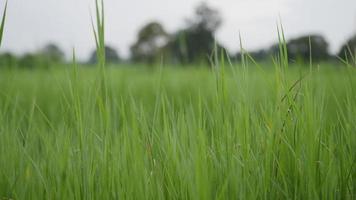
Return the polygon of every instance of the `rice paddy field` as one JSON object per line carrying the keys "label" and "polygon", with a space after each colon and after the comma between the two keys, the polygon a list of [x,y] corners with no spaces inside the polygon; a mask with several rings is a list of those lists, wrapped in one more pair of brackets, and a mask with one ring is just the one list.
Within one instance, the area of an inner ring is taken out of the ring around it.
{"label": "rice paddy field", "polygon": [[356,120],[356,81],[354,69],[332,68],[309,70],[289,69],[286,73],[272,68],[268,70],[245,70],[236,66],[237,70],[230,70],[214,72],[207,69],[183,70],[169,68],[156,70],[108,69],[105,80],[101,80],[97,69],[87,69],[51,71],[7,71],[0,74],[0,195],[5,198],[20,199],[355,199]]}
{"label": "rice paddy field", "polygon": [[[98,53],[98,66],[93,68],[77,65],[74,54],[70,67],[61,66],[46,70],[2,70],[0,74],[0,199],[306,199],[356,199],[356,83],[355,68],[332,63],[289,65],[284,38],[280,36],[280,54],[273,59],[273,64],[258,64],[246,55],[242,55],[242,62],[238,64],[230,63],[216,52],[212,67],[175,68],[161,64],[153,69],[131,66],[122,67],[106,65],[104,46],[104,20],[97,8],[97,19],[94,31]],[[4,26],[4,19],[0,28],[0,42]]]}

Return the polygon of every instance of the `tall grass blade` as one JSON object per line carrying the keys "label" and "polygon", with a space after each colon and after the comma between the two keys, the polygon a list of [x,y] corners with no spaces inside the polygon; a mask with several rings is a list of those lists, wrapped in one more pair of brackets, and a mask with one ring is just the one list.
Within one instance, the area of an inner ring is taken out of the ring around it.
{"label": "tall grass blade", "polygon": [[5,6],[2,17],[0,28],[0,45],[1,47],[3,36],[4,30],[6,18],[7,9],[8,1],[6,1]]}

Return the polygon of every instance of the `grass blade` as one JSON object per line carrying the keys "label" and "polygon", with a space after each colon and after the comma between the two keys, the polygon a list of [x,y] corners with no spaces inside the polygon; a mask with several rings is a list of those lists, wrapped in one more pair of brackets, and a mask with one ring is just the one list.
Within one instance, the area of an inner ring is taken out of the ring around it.
{"label": "grass blade", "polygon": [[4,31],[6,16],[7,10],[7,6],[8,2],[6,1],[4,10],[1,23],[0,28],[0,47],[2,43],[2,41]]}

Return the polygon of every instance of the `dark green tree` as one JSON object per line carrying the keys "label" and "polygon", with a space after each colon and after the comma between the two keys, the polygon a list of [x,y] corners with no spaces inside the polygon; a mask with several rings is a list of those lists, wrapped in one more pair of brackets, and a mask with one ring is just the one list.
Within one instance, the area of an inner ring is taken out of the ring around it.
{"label": "dark green tree", "polygon": [[0,68],[15,68],[17,65],[17,60],[16,56],[11,53],[7,52],[0,55]]}
{"label": "dark green tree", "polygon": [[356,35],[353,36],[353,37],[348,40],[345,44],[343,44],[338,54],[339,57],[345,61],[350,62],[355,62],[356,64]]}
{"label": "dark green tree", "polygon": [[153,63],[162,55],[162,47],[164,47],[167,43],[169,39],[169,35],[168,34],[160,23],[156,22],[150,22],[142,28],[139,32],[137,37],[137,41],[132,45],[130,49],[131,51],[131,59],[136,62],[144,62],[152,64]]}
{"label": "dark green tree", "polygon": [[48,63],[52,63],[56,64],[64,62],[65,58],[65,55],[63,51],[56,45],[52,43],[47,45],[40,51],[39,55],[40,54]]}
{"label": "dark green tree", "polygon": [[23,69],[32,69],[40,67],[39,64],[40,66],[39,56],[34,54],[29,53],[27,54],[26,54],[19,59],[19,63],[18,66]]}
{"label": "dark green tree", "polygon": [[205,3],[201,3],[196,9],[195,16],[191,19],[187,20],[187,26],[185,29],[181,30],[176,33],[168,44],[166,48],[169,49],[170,57],[177,61],[184,63],[190,63],[205,60],[203,61],[207,61],[212,54],[215,46],[218,47],[223,47],[216,43],[215,39],[214,34],[220,26],[222,22],[222,20],[218,11],[210,7]]}
{"label": "dark green tree", "polygon": [[[288,41],[286,45],[287,47],[288,54],[288,58],[290,62],[309,62],[312,57],[312,61],[319,62],[325,60],[330,59],[331,57],[328,50],[329,45],[325,38],[323,36],[319,35],[311,35],[309,36],[302,36]],[[268,51],[268,55],[270,55],[274,56],[279,55],[279,44],[273,44]]]}
{"label": "dark green tree", "polygon": [[[105,55],[106,63],[111,64],[115,64],[119,63],[121,59],[120,59],[119,55],[116,50],[112,47],[108,46],[105,46]],[[97,62],[97,50],[94,50],[91,55],[89,61],[90,64],[96,64]]]}
{"label": "dark green tree", "polygon": [[215,9],[210,7],[207,3],[203,2],[196,8],[195,13],[195,17],[187,20],[188,23],[190,28],[192,29],[209,31],[213,33],[219,28],[222,22],[222,19],[218,10]]}
{"label": "dark green tree", "polygon": [[293,60],[310,61],[310,57],[311,57],[313,61],[319,61],[326,60],[330,57],[328,49],[329,45],[325,38],[323,36],[319,35],[313,35],[309,36],[304,36],[294,39],[290,40],[287,44],[288,55],[289,59]]}
{"label": "dark green tree", "polygon": [[[268,50],[262,49],[259,50],[246,52],[247,55],[245,56],[251,57],[253,60],[258,61],[262,61],[267,60],[270,55]],[[241,52],[238,52],[234,57],[236,61],[237,61],[241,62],[242,58],[242,56]]]}

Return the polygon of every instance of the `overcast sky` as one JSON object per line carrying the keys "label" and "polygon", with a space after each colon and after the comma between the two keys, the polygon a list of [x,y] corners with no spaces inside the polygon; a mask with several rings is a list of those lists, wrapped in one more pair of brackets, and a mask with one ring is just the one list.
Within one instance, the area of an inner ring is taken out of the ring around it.
{"label": "overcast sky", "polygon": [[[220,11],[224,20],[223,26],[217,33],[217,39],[232,51],[237,51],[239,47],[238,36],[240,30],[242,35],[244,47],[251,50],[269,46],[277,39],[276,24],[280,16],[284,26],[287,39],[304,34],[321,33],[330,43],[330,51],[335,52],[346,39],[356,32],[356,0],[209,0],[208,3]],[[3,44],[2,51],[10,51],[20,54],[38,49],[50,42],[57,43],[69,55],[72,48],[75,48],[80,59],[87,59],[94,46],[94,42],[91,29],[90,12],[93,7],[93,0],[9,0],[8,15]],[[163,24],[168,31],[172,32],[183,26],[186,18],[193,15],[194,9],[202,0],[105,0],[106,14],[106,39],[108,44],[118,49],[119,53],[124,56],[129,55],[129,47],[135,40],[137,31],[146,23],[153,20],[157,20]],[[0,0],[0,8],[3,9],[4,0]]]}

